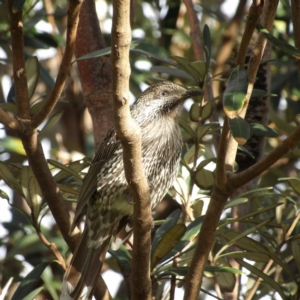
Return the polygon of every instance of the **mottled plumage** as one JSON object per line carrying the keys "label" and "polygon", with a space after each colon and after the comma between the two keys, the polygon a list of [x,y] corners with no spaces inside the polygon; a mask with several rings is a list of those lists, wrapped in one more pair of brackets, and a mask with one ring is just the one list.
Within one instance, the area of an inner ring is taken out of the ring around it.
{"label": "mottled plumage", "polygon": [[[111,247],[117,249],[126,235],[130,235],[130,227],[126,226],[126,221],[133,213],[133,205],[128,185],[126,181],[123,165],[123,152],[120,141],[116,137],[115,130],[111,129],[101,145],[92,163],[83,185],[79,198],[72,229],[75,227],[85,208],[87,208],[86,225],[80,244],[74,254],[70,268],[66,272],[61,299],[90,299],[102,266],[103,260],[112,236],[114,237]],[[182,145],[182,140],[179,128],[175,118],[184,100],[193,96],[199,95],[200,91],[189,91],[182,87],[169,82],[163,82],[151,86],[141,94],[131,109],[132,116],[138,123],[141,128],[142,138],[142,161],[145,173],[149,182],[152,209],[160,201],[167,192],[177,175]],[[123,231],[123,237],[118,237],[118,233]]]}

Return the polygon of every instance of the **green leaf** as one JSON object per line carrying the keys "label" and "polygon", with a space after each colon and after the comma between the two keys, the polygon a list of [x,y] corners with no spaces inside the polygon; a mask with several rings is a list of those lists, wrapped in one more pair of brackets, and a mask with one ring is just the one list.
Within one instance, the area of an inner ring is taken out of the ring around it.
{"label": "green leaf", "polygon": [[191,66],[189,61],[185,58],[177,56],[171,56],[171,58],[177,62],[180,68],[186,72],[188,74],[197,82],[199,82],[200,77],[198,71],[197,71]]}
{"label": "green leaf", "polygon": [[156,232],[156,233],[153,239],[151,251],[151,258],[157,245],[162,238],[169,229],[176,225],[178,221],[181,214],[181,210],[179,209],[177,209],[171,213],[166,219],[165,221],[159,228]]}
{"label": "green leaf", "polygon": [[225,205],[225,209],[231,208],[238,205],[243,204],[248,202],[248,198],[238,198],[234,199],[230,201]]}
{"label": "green leaf", "polygon": [[11,172],[4,163],[0,161],[0,179],[3,179],[7,185],[15,191],[22,195],[22,191],[20,183],[17,180],[13,175]]}
{"label": "green leaf", "polygon": [[[253,266],[240,259],[236,259],[237,262],[241,265],[247,269],[253,274],[263,279],[264,282],[269,284],[273,289],[279,293],[283,300],[288,299],[285,294],[280,285],[269,277],[269,276],[260,270]],[[291,295],[290,295],[287,297],[291,297]]]}
{"label": "green leaf", "polygon": [[206,76],[207,70],[207,63],[203,61],[195,61],[188,64],[197,72],[198,76],[196,79],[201,79],[202,83],[204,81]]}
{"label": "green leaf", "polygon": [[206,57],[207,69],[208,70],[209,68],[211,56],[211,39],[210,30],[207,24],[205,24],[203,30],[203,34],[204,48]]}
{"label": "green leaf", "polygon": [[202,121],[204,121],[208,119],[209,119],[213,112],[213,107],[212,102],[207,102],[203,107],[202,109],[201,116]]}
{"label": "green leaf", "polygon": [[223,98],[223,102],[224,110],[226,114],[229,118],[233,118],[237,116],[244,105],[244,102],[247,94],[248,82],[248,78],[246,70],[242,66],[237,66],[232,72],[229,78],[227,86],[224,92]]}
{"label": "green leaf", "polygon": [[152,58],[159,61],[175,67],[178,68],[178,65],[170,60],[146,51],[139,49],[131,49],[131,52],[135,52],[136,53],[141,54],[149,58]]}
{"label": "green leaf", "polygon": [[260,31],[271,43],[279,48],[286,53],[296,58],[296,59],[300,59],[300,50],[284,41],[278,39],[272,35],[270,34],[268,30],[263,28],[264,29],[260,29]]}
{"label": "green leaf", "polygon": [[21,172],[20,181],[23,194],[24,197],[28,204],[32,211],[33,208],[33,205],[31,197],[29,191],[29,179],[34,176],[32,170],[30,166],[24,166],[21,170]]}
{"label": "green leaf", "polygon": [[266,97],[274,97],[278,95],[275,94],[270,94],[265,91],[266,90],[257,89],[253,89],[252,91],[251,98]]}
{"label": "green leaf", "polygon": [[195,178],[195,182],[198,187],[202,189],[207,190],[211,189],[214,183],[214,178],[215,180],[214,173],[208,170],[201,168],[196,174]]}
{"label": "green leaf", "polygon": [[132,266],[131,263],[132,258],[130,254],[127,249],[126,249],[124,245],[121,245],[121,246],[118,250],[114,251],[110,249],[109,250],[108,252],[124,266],[128,269],[131,269]]}
{"label": "green leaf", "polygon": [[[204,216],[201,216],[193,221],[187,226],[186,231],[184,235],[179,242],[174,248],[164,259],[164,261],[166,261],[173,257],[173,256],[179,252],[181,252],[190,242],[194,240],[196,236],[199,232],[204,218]],[[163,261],[159,262],[162,263],[162,262]]]}
{"label": "green leaf", "polygon": [[79,179],[81,182],[82,180],[82,179],[80,175],[78,173],[67,166],[64,165],[58,162],[51,159],[48,159],[47,162],[57,168],[63,170]]}
{"label": "green leaf", "polygon": [[5,199],[9,201],[9,197],[8,196],[4,191],[0,189],[0,198]]}
{"label": "green leaf", "polygon": [[39,63],[37,57],[33,56],[33,57],[27,59],[25,63],[25,64],[27,79],[28,94],[29,100],[31,100],[33,95],[34,95],[39,78]]}
{"label": "green leaf", "polygon": [[32,213],[33,217],[37,220],[38,217],[43,203],[43,200],[41,196],[41,191],[38,183],[35,177],[33,176],[29,178],[29,194],[31,199],[32,205]]}
{"label": "green leaf", "polygon": [[194,141],[195,136],[194,132],[190,125],[189,125],[187,121],[180,117],[178,117],[176,118],[178,123],[180,127],[184,129],[190,136]]}
{"label": "green leaf", "polygon": [[0,295],[0,300],[4,300],[7,292],[8,292],[10,286],[13,281],[13,277],[11,277],[7,282],[3,288]]}
{"label": "green leaf", "polygon": [[234,259],[238,258],[241,259],[245,259],[250,260],[256,262],[265,262],[263,263],[269,262],[270,258],[268,255],[269,254],[258,252],[239,251],[233,251],[235,252],[225,253],[220,255],[219,257],[233,257]]}
{"label": "green leaf", "polygon": [[43,128],[39,133],[40,140],[41,139],[45,136],[45,133],[57,123],[62,116],[64,112],[62,111],[58,111],[51,115],[46,124]]}
{"label": "green leaf", "polygon": [[[106,47],[106,48],[99,50],[95,51],[80,57],[76,59],[76,61],[89,59],[103,56],[108,55],[111,53],[111,47]],[[131,42],[130,49],[134,48],[138,45],[144,40],[141,39],[136,39]]]}
{"label": "green leaf", "polygon": [[288,177],[286,178],[279,178],[278,181],[287,181],[294,191],[299,195],[300,195],[300,179],[295,177]]}
{"label": "green leaf", "polygon": [[189,74],[182,70],[176,68],[163,66],[154,66],[149,69],[153,72],[162,73],[168,74],[172,76],[183,78],[190,80],[195,80]]}
{"label": "green leaf", "polygon": [[249,125],[246,120],[238,116],[233,118],[228,118],[228,125],[229,123],[230,130],[234,138],[239,144],[243,145],[246,143],[250,136],[250,129]]}
{"label": "green leaf", "polygon": [[[54,178],[56,182],[60,182],[74,175],[73,171],[74,172],[79,173],[84,169],[90,166],[90,159],[87,157],[84,158],[73,162],[72,162],[68,165],[63,166],[65,167],[69,170],[62,169],[59,167],[61,169],[54,177]],[[82,181],[82,179],[80,176],[80,181]]]}
{"label": "green leaf", "polygon": [[151,269],[153,269],[159,261],[169,253],[178,243],[185,233],[186,231],[186,226],[183,224],[176,224],[168,230],[165,233],[159,241],[153,252],[151,260]]}
{"label": "green leaf", "polygon": [[49,264],[47,261],[36,266],[21,282],[14,294],[11,300],[19,300],[25,298],[33,289],[36,285],[40,279],[41,275],[42,274],[44,270]]}
{"label": "green leaf", "polygon": [[191,121],[195,122],[199,122],[200,117],[201,107],[200,108],[201,104],[196,102],[194,103],[193,103],[190,109],[189,113]]}
{"label": "green leaf", "polygon": [[6,100],[9,102],[1,104],[0,105],[0,106],[3,110],[11,112],[11,113],[16,114],[17,112],[17,107],[15,103],[8,99]]}
{"label": "green leaf", "polygon": [[269,127],[258,123],[249,123],[251,134],[257,136],[262,136],[271,138],[275,138],[278,137],[278,133],[276,131]]}
{"label": "green leaf", "polygon": [[30,292],[27,296],[22,299],[23,300],[30,300],[35,299],[35,295],[36,297],[44,288],[45,287],[41,287],[37,288]]}
{"label": "green leaf", "polygon": [[10,152],[15,153],[22,155],[26,155],[22,142],[18,137],[7,136],[3,139],[0,139],[0,145],[5,148],[5,150]]}

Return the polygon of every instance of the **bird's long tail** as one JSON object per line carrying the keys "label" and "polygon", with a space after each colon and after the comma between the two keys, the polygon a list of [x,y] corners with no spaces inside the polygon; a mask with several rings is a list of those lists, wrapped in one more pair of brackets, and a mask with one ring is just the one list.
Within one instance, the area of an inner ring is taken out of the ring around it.
{"label": "bird's long tail", "polygon": [[88,234],[86,229],[82,235],[81,239],[75,251],[69,267],[65,275],[62,287],[62,292],[60,300],[87,300],[92,298],[96,284],[100,274],[105,255],[108,249],[110,238],[106,239],[98,248],[88,248]]}

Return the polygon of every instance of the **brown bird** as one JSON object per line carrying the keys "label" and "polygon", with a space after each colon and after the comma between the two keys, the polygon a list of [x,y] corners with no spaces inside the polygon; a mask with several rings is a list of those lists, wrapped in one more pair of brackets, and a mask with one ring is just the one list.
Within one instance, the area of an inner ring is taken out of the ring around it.
{"label": "brown bird", "polygon": [[[123,166],[123,152],[121,144],[116,135],[115,130],[111,129],[106,136],[93,160],[88,173],[85,178],[79,197],[72,229],[74,229],[85,209],[87,210],[85,228],[64,279],[61,300],[80,299],[91,299],[93,295],[95,286],[99,276],[104,258],[109,246],[112,237],[112,249],[117,249],[131,232],[131,228],[128,224],[133,213],[133,205]],[[177,175],[182,147],[182,139],[179,127],[176,121],[176,116],[185,99],[202,94],[196,90],[188,90],[170,82],[162,82],[151,86],[140,95],[131,109],[131,114],[141,128],[142,142],[142,162],[150,187],[151,206],[152,210],[167,192]]]}

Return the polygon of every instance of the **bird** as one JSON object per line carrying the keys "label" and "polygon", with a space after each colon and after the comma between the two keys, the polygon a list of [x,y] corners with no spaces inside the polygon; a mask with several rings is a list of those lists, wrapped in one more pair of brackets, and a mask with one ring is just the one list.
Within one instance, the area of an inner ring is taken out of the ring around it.
{"label": "bird", "polygon": [[[91,299],[110,243],[113,250],[117,250],[131,233],[132,226],[130,225],[134,205],[125,176],[123,164],[123,149],[113,127],[107,134],[99,148],[91,164],[82,186],[79,196],[75,214],[71,228],[72,232],[86,210],[85,228],[64,277],[60,300],[78,299],[83,300]],[[195,89],[190,90],[169,81],[163,81],[150,86],[139,96],[131,108],[131,114],[141,128],[141,141],[142,163],[149,185],[152,210],[161,201],[173,183],[177,175],[182,149],[182,137],[176,118],[185,100],[202,94],[200,90]]]}

